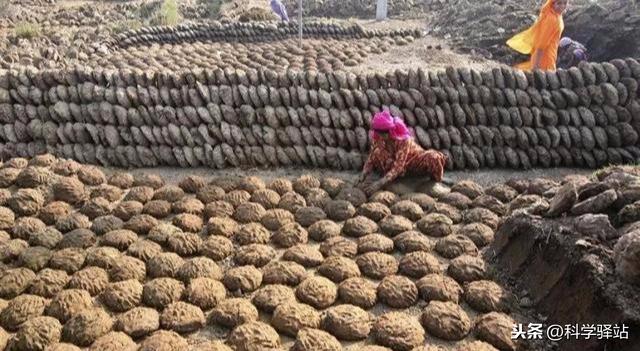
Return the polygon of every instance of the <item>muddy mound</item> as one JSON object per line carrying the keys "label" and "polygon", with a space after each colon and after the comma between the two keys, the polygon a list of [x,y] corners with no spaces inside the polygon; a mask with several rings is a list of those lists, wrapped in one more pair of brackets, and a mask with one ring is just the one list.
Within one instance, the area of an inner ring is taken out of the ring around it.
{"label": "muddy mound", "polygon": [[421,321],[427,332],[437,337],[447,340],[462,340],[470,331],[472,326],[471,321],[465,312],[456,304],[451,302],[431,301],[422,314]]}
{"label": "muddy mound", "polygon": [[413,318],[401,312],[389,312],[379,317],[373,325],[372,331],[374,338],[379,344],[390,347],[395,350],[410,350],[423,344],[425,339],[425,332],[418,322]]}
{"label": "muddy mound", "polygon": [[218,305],[226,296],[226,290],[224,285],[219,281],[209,278],[196,278],[191,280],[184,294],[184,295],[188,301],[204,310],[208,310]]}
{"label": "muddy mound", "polygon": [[293,289],[287,286],[281,285],[267,285],[257,290],[251,302],[259,309],[266,312],[271,313],[281,304],[295,302],[295,294]]}
{"label": "muddy mound", "polygon": [[311,267],[315,267],[319,265],[323,262],[324,258],[321,252],[317,248],[304,244],[300,244],[292,247],[288,249],[283,254],[282,259],[295,262],[307,268]]}
{"label": "muddy mound", "polygon": [[321,330],[309,328],[305,328],[300,331],[297,336],[294,344],[291,349],[293,351],[303,351],[318,350],[337,351],[342,349],[340,342],[333,336]]}
{"label": "muddy mound", "polygon": [[330,238],[326,240],[320,245],[319,249],[322,255],[326,257],[335,256],[342,256],[346,257],[351,258],[355,257],[358,251],[358,246],[356,242],[348,239],[342,236],[336,236]]}
{"label": "muddy mound", "polygon": [[[612,313],[623,306],[632,320],[638,320],[638,315],[633,296],[637,295],[635,287],[622,279],[616,271],[616,263],[609,248],[617,240],[589,243],[589,233],[574,229],[584,223],[576,218],[568,218],[564,221],[557,221],[538,218],[525,214],[521,214],[507,219],[498,231],[497,238],[491,246],[494,252],[486,257],[509,276],[516,274],[522,279],[517,288],[525,289],[530,292],[529,298],[541,301],[536,304],[537,309],[548,315],[551,321],[563,320],[566,316],[554,305],[555,297],[564,298],[563,310],[579,304],[583,306],[592,304],[603,296],[607,296],[607,301],[617,301],[613,304],[600,304],[593,310],[594,318],[603,318],[602,313]],[[543,281],[530,272],[532,268],[521,263],[548,253],[550,249],[564,258],[551,263],[545,263],[543,267],[535,267],[536,270],[543,269],[550,272],[564,272],[550,281]],[[502,345],[493,343],[503,341],[503,326],[507,323],[500,312],[486,314],[487,322],[482,332],[488,332],[486,340],[498,348]],[[516,254],[513,250],[515,244],[520,247],[533,247],[541,242],[546,242],[546,247]],[[579,276],[580,286],[569,289],[566,282]],[[563,341],[562,347],[578,350],[581,346],[570,341]],[[630,346],[625,342],[614,346],[624,351]],[[523,232],[529,232],[528,236],[518,237]],[[614,284],[617,288],[611,289]]]}
{"label": "muddy mound", "polygon": [[517,343],[510,336],[510,331],[515,323],[509,316],[496,312],[492,312],[482,316],[476,321],[474,331],[478,338],[485,341],[499,349],[506,350],[517,350]]}
{"label": "muddy mound", "polygon": [[179,300],[182,296],[185,289],[184,285],[180,282],[171,278],[157,278],[145,283],[141,294],[142,300],[146,305],[160,309],[164,308],[170,304]]}
{"label": "muddy mound", "polygon": [[428,302],[432,300],[447,301],[458,302],[463,291],[462,287],[453,279],[447,276],[439,274],[428,274],[416,282],[420,295],[424,300]]}
{"label": "muddy mound", "polygon": [[65,322],[80,312],[92,306],[92,301],[91,297],[87,292],[87,291],[75,289],[69,289],[60,292],[53,298],[47,307],[46,314],[56,318],[62,322]]}
{"label": "muddy mound", "polygon": [[101,299],[106,306],[111,310],[117,312],[124,312],[139,305],[142,301],[143,289],[143,285],[136,280],[127,280],[113,283],[112,283],[105,289],[101,295]]}
{"label": "muddy mound", "polygon": [[263,279],[263,273],[255,267],[251,265],[241,266],[229,269],[225,274],[223,280],[222,280],[225,286],[229,291],[242,293],[255,291],[261,284]]}
{"label": "muddy mound", "polygon": [[273,313],[272,322],[271,322],[275,329],[289,336],[296,336],[299,331],[305,328],[319,328],[320,324],[320,314],[312,307],[308,305],[299,303],[285,303],[277,306]]}
{"label": "muddy mound", "polygon": [[241,325],[233,330],[227,339],[227,343],[237,351],[256,351],[264,349],[275,348],[280,347],[280,337],[276,331],[269,325],[261,322],[250,322]]}
{"label": "muddy mound", "polygon": [[[174,332],[170,331],[163,330],[159,330],[144,339],[140,345],[139,351],[168,350],[180,350],[187,349],[188,347],[187,341],[178,334]],[[167,350],[167,345],[171,346]]]}
{"label": "muddy mound", "polygon": [[9,344],[9,349],[30,350],[40,350],[45,348],[49,345],[53,344],[59,341],[61,334],[62,326],[58,320],[50,317],[37,317],[24,323],[14,338]]}
{"label": "muddy mound", "polygon": [[393,275],[384,278],[378,286],[377,289],[378,297],[381,302],[393,308],[407,308],[412,306],[416,302],[418,295],[418,290],[413,281],[403,276],[397,276]]}
{"label": "muddy mound", "polygon": [[179,301],[180,302],[175,302],[167,306],[163,311],[160,317],[160,322],[163,328],[169,329],[181,333],[189,333],[200,329],[205,323],[205,316],[201,309],[198,307],[185,302]]}
{"label": "muddy mound", "polygon": [[376,304],[377,298],[377,292],[375,284],[363,278],[356,277],[347,279],[340,283],[338,290],[338,294],[340,301],[367,309],[372,307]]}
{"label": "muddy mound", "polygon": [[336,301],[338,292],[337,286],[330,280],[324,277],[314,276],[315,277],[310,277],[301,282],[299,286],[296,289],[296,297],[302,302],[310,305],[318,309],[323,309],[332,305]]}
{"label": "muddy mound", "polygon": [[114,329],[121,331],[134,338],[139,338],[147,335],[158,329],[160,325],[158,312],[152,308],[142,307],[137,307],[118,316]]}
{"label": "muddy mound", "polygon": [[113,322],[110,316],[101,309],[88,309],[79,313],[70,319],[64,326],[62,332],[62,340],[68,341],[80,346],[87,346],[106,333],[112,328]]}
{"label": "muddy mound", "polygon": [[232,298],[221,301],[211,313],[210,316],[211,321],[220,325],[231,328],[243,324],[256,321],[258,318],[258,311],[248,300],[241,298]]}
{"label": "muddy mound", "polygon": [[322,327],[340,340],[346,340],[351,341],[364,339],[368,337],[373,323],[373,319],[371,315],[358,307],[350,305],[339,305],[328,309],[322,320]]}

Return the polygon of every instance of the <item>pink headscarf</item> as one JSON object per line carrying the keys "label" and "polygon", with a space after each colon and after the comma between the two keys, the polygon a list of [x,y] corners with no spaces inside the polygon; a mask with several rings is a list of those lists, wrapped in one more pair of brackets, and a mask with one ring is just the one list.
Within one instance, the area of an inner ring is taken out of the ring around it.
{"label": "pink headscarf", "polygon": [[411,134],[409,130],[401,119],[397,117],[393,117],[388,111],[383,111],[375,114],[373,119],[372,119],[370,135],[372,139],[377,140],[379,136],[376,130],[381,131],[388,131],[392,139],[399,141],[404,140],[411,138]]}

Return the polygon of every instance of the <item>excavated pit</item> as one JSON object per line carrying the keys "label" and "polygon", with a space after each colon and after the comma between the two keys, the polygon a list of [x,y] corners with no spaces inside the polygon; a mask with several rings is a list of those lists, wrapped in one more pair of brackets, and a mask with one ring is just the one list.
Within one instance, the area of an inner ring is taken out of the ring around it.
{"label": "excavated pit", "polygon": [[594,324],[627,325],[629,340],[611,340],[584,339],[562,340],[558,342],[560,350],[572,351],[576,350],[587,351],[605,350],[636,351],[640,342],[640,308],[637,303],[640,298],[639,289],[621,280],[615,273],[611,249],[605,244],[593,244],[573,229],[576,219],[568,219],[557,221],[522,215],[508,218],[496,233],[495,239],[485,254],[485,258],[496,266],[503,278],[518,291],[526,292],[535,311],[548,317],[545,321],[535,321],[539,323],[564,325],[569,324]]}

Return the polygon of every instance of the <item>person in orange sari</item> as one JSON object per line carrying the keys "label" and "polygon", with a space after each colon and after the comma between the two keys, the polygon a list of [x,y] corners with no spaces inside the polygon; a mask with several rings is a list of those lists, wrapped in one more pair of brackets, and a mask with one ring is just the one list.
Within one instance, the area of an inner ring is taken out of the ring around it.
{"label": "person in orange sari", "polygon": [[530,60],[515,66],[516,68],[529,71],[534,69],[547,70],[555,70],[559,44],[564,27],[563,17],[562,16],[568,5],[568,0],[547,0],[541,10],[538,18],[532,27],[516,35],[506,42],[513,49],[523,54],[531,55]]}

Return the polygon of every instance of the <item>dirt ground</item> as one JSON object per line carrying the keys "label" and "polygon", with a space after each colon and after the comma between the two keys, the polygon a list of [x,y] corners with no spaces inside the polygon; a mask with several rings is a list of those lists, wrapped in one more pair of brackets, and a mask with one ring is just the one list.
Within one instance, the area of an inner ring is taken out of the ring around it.
{"label": "dirt ground", "polygon": [[[154,168],[142,168],[130,170],[125,170],[133,174],[157,174],[163,177],[168,183],[176,183],[183,178],[189,175],[196,175],[208,178],[227,176],[236,176],[240,177],[252,175],[258,176],[266,180],[270,180],[280,177],[294,178],[304,174],[309,174],[319,177],[336,177],[351,182],[355,181],[359,174],[355,172],[297,168],[283,169],[257,169],[259,168],[241,170],[237,169],[217,170],[204,167],[185,169],[169,167],[158,167]],[[593,170],[570,168],[553,168],[549,169],[515,170],[507,169],[488,169],[472,171],[456,171],[446,172],[445,176],[453,181],[472,180],[483,186],[488,186],[506,181],[512,178],[524,178],[531,179],[542,177],[559,180],[568,175],[591,175]],[[409,190],[417,191],[429,180],[417,177],[403,177],[396,182],[394,188],[403,193]],[[111,173],[115,168],[103,168],[104,172]]]}
{"label": "dirt ground", "polygon": [[[443,69],[449,66],[460,67],[466,67],[481,70],[488,69],[502,65],[494,61],[488,60],[479,55],[469,55],[456,52],[447,44],[445,40],[426,35],[405,46],[397,46],[384,54],[369,56],[362,65],[349,69],[354,72],[361,72],[384,71],[400,69],[405,70],[412,68],[421,67],[432,70]],[[422,20],[411,20],[389,19],[384,21],[368,20],[354,20],[364,27],[370,29],[389,30],[403,28],[416,28],[426,31],[426,22]]]}

